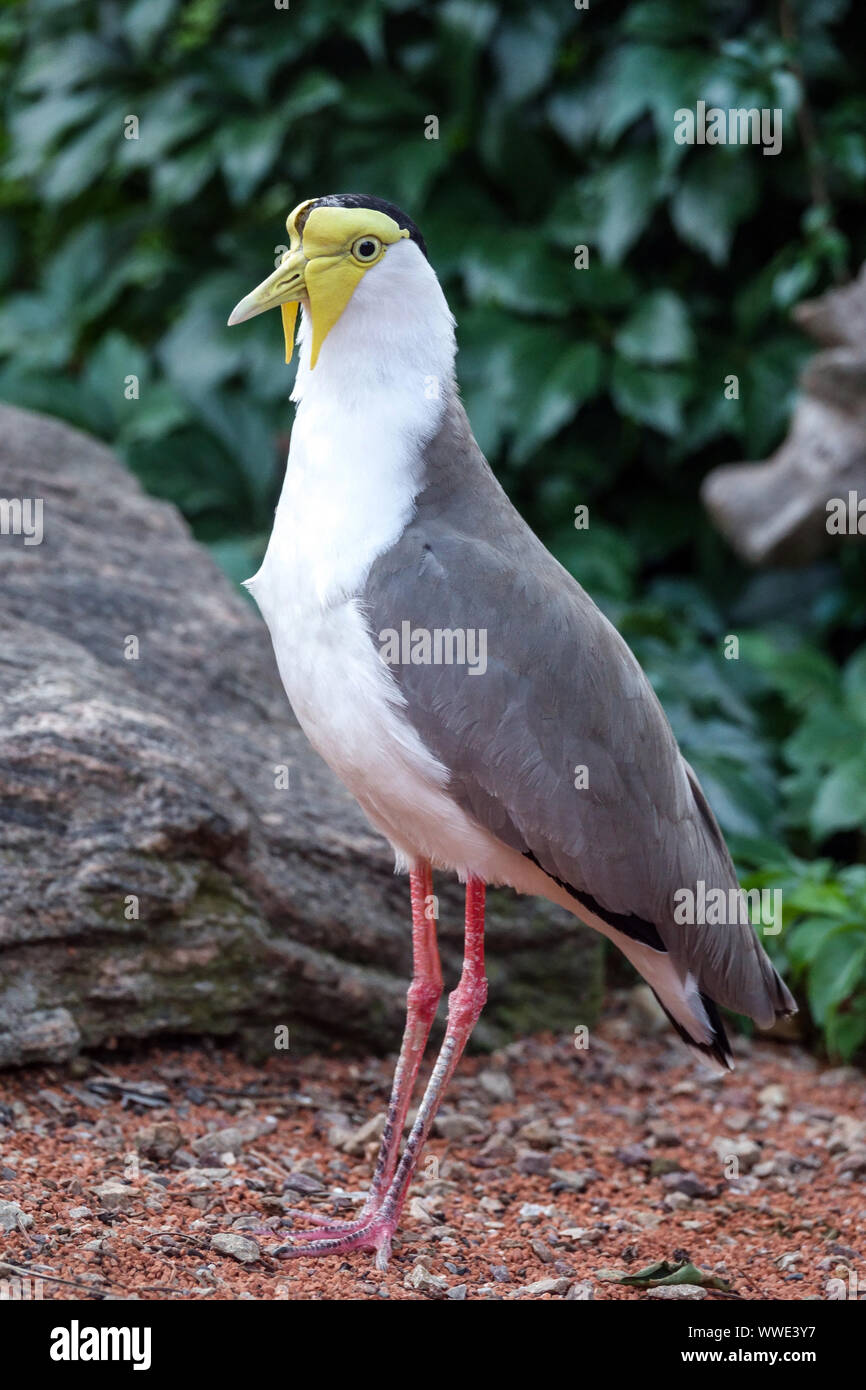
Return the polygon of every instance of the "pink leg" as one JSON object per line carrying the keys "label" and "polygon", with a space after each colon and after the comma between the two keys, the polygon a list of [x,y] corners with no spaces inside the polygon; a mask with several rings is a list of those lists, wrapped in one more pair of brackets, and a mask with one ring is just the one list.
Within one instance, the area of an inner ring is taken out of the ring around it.
{"label": "pink leg", "polygon": [[470,878],[466,890],[466,920],[464,961],[460,982],[449,998],[446,1034],[405,1149],[385,1195],[378,1208],[331,1239],[314,1239],[307,1243],[286,1245],[271,1253],[287,1258],[309,1255],[342,1254],[358,1248],[375,1248],[377,1267],[387,1268],[391,1242],[419,1156],[447,1087],[485,1003],[487,994],[484,960],[484,913],[485,885],[480,879]]}
{"label": "pink leg", "polygon": [[487,999],[487,981],[485,973],[484,934],[485,884],[479,879],[470,876],[466,888],[465,939],[463,968],[458,986],[449,997],[448,1018],[445,1037],[394,1179],[383,1207],[383,1215],[390,1218],[396,1227],[413,1173],[445,1091],[455,1071]]}
{"label": "pink leg", "polygon": [[[407,1017],[400,1053],[395,1071],[385,1126],[369,1195],[358,1218],[343,1223],[334,1218],[316,1215],[300,1209],[289,1209],[287,1214],[306,1218],[315,1224],[345,1234],[364,1225],[371,1214],[378,1211],[393,1176],[400,1144],[419,1068],[443,989],[441,969],[437,944],[435,918],[432,911],[432,871],[429,862],[420,860],[410,874],[410,889],[413,925],[413,976],[407,997]],[[319,1232],[299,1232],[296,1237],[305,1240],[318,1238]]]}
{"label": "pink leg", "polygon": [[374,1207],[378,1208],[393,1177],[399,1148],[419,1068],[443,990],[441,967],[436,939],[435,919],[432,913],[432,870],[426,861],[421,868],[410,875],[410,884],[413,925],[413,979],[408,992],[406,1028],[394,1078],[391,1099],[371,1191]]}

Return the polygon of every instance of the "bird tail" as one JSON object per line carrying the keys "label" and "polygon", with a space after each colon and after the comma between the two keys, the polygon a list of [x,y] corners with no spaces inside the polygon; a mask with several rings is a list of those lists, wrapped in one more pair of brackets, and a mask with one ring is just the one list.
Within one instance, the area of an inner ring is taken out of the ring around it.
{"label": "bird tail", "polygon": [[726,992],[720,998],[694,968],[677,967],[671,955],[634,941],[621,941],[621,948],[647,981],[673,1027],[686,1044],[705,1062],[722,1071],[733,1069],[734,1064],[730,1044],[719,1009],[720,1004],[740,1012],[746,1012],[763,1028],[769,1027],[777,1018],[797,1012],[795,1001],[754,936],[752,964],[760,972],[760,982],[751,979],[749,991],[735,997]]}
{"label": "bird tail", "polygon": [[[653,985],[656,998],[680,1037],[700,1058],[721,1070],[733,1070],[734,1063],[730,1044],[717,1001],[694,981],[690,973],[682,990],[678,990],[674,1001],[665,998],[665,990]],[[770,1027],[778,1018],[790,1016],[798,1010],[792,995],[765,953],[758,945],[758,959],[761,975],[761,1006],[748,1010],[755,1022],[764,1028]]]}

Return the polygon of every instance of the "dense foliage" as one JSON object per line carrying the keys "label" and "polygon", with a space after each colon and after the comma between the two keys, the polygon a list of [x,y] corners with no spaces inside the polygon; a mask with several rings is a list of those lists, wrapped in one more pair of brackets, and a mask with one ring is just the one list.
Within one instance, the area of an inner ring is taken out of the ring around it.
{"label": "dense foliage", "polygon": [[[359,188],[404,205],[419,221],[459,322],[459,377],[478,438],[520,508],[616,621],[645,664],[751,882],[784,887],[786,932],[768,943],[806,998],[832,1052],[850,1057],[866,1039],[866,554],[853,541],[800,572],[745,573],[710,527],[697,500],[701,476],[717,461],[766,456],[786,432],[799,367],[812,348],[791,325],[790,307],[856,270],[866,254],[866,60],[850,0],[648,0],[575,6],[534,0],[293,0],[289,9],[243,0],[37,0],[0,10],[0,58],[7,69],[0,200],[0,397],[60,415],[112,441],[148,488],[175,501],[235,578],[253,572],[269,526],[291,419],[278,320],[269,314],[240,330],[225,330],[228,309],[270,270],[289,208],[312,193]],[[776,158],[752,148],[691,149],[673,142],[673,111],[697,102],[783,109],[784,147]],[[741,636],[739,660],[724,659],[724,637]],[[574,529],[576,505],[590,506],[590,528]],[[727,374],[740,377],[739,400],[724,397]],[[123,138],[126,116],[138,116],[139,139]],[[589,268],[575,268],[575,247],[589,247]],[[126,399],[124,382],[139,377],[139,399]]]}

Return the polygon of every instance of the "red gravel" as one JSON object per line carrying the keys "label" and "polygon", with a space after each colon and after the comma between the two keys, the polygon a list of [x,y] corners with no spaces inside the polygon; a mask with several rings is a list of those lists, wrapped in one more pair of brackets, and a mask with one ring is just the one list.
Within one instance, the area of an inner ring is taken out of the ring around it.
{"label": "red gravel", "polygon": [[[463,1064],[447,1098],[444,1130],[428,1145],[387,1274],[376,1273],[370,1254],[282,1262],[266,1253],[287,1239],[286,1205],[315,1203],[318,1210],[353,1210],[346,1198],[333,1205],[331,1189],[358,1194],[368,1180],[376,1140],[358,1154],[334,1146],[384,1108],[391,1062],[280,1055],[259,1066],[242,1061],[229,1049],[190,1047],[4,1075],[0,1080],[0,1263],[0,1278],[41,1274],[45,1298],[137,1297],[152,1299],[562,1298],[592,1295],[596,1299],[644,1299],[647,1292],[601,1279],[603,1270],[636,1271],[658,1259],[684,1260],[723,1277],[741,1299],[826,1298],[828,1280],[856,1271],[866,1294],[866,1079],[852,1068],[829,1070],[794,1045],[739,1042],[738,1070],[725,1080],[709,1079],[666,1034],[637,1037],[633,1023],[615,1016],[594,1034],[588,1051],[575,1051],[570,1038],[538,1037]],[[192,1152],[207,1131],[241,1127],[231,1161]],[[147,1158],[147,1127],[173,1121],[181,1149],[173,1158]],[[211,1236],[228,1232],[254,1240],[261,1252],[246,1264],[211,1247]],[[110,1094],[112,1077],[127,1087],[146,1082],[156,1106]],[[741,1179],[732,1182],[723,1156],[745,1141]],[[306,1197],[284,1186],[299,1171],[323,1189]],[[118,1196],[92,1190],[109,1180],[125,1180]],[[4,1236],[3,1218],[14,1223],[16,1202],[25,1216]]]}

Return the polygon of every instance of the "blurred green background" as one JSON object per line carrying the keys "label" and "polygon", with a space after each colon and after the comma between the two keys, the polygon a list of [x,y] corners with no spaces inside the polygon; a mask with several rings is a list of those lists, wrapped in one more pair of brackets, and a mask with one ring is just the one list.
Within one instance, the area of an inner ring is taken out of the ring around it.
{"label": "blurred green background", "polygon": [[[866,254],[866,45],[850,0],[801,0],[763,5],[727,0],[608,0],[578,12],[569,1],[292,0],[288,11],[257,0],[38,0],[0,7],[3,130],[0,139],[0,398],[58,415],[111,442],[149,490],[176,503],[235,580],[254,572],[266,540],[292,423],[279,320],[269,315],[231,333],[224,324],[232,305],[271,270],[288,211],[301,199],[332,191],[367,191],[400,204],[420,223],[459,324],[459,376],[476,435],[517,505],[623,631],[644,664],[725,829],[747,884],[783,887],[786,930],[767,944],[807,1003],[816,1033],[834,1055],[854,1056],[866,1036],[866,546],[842,542],[830,558],[797,571],[746,572],[711,528],[697,498],[702,475],[718,461],[765,457],[785,435],[800,366],[813,348],[790,323],[791,306],[856,272]],[[753,148],[688,149],[673,143],[673,111],[702,99],[721,106],[782,107],[785,147],[774,159]],[[725,634],[741,635],[740,660],[723,659]],[[590,506],[590,529],[574,530],[574,506]],[[805,149],[800,135],[805,96],[814,132]],[[140,118],[140,139],[121,138],[128,114]],[[739,375],[740,400],[723,398],[727,374]],[[140,400],[125,400],[124,378],[140,377]],[[576,245],[589,246],[590,269],[574,268]],[[439,117],[439,140],[424,139],[427,116]]]}

